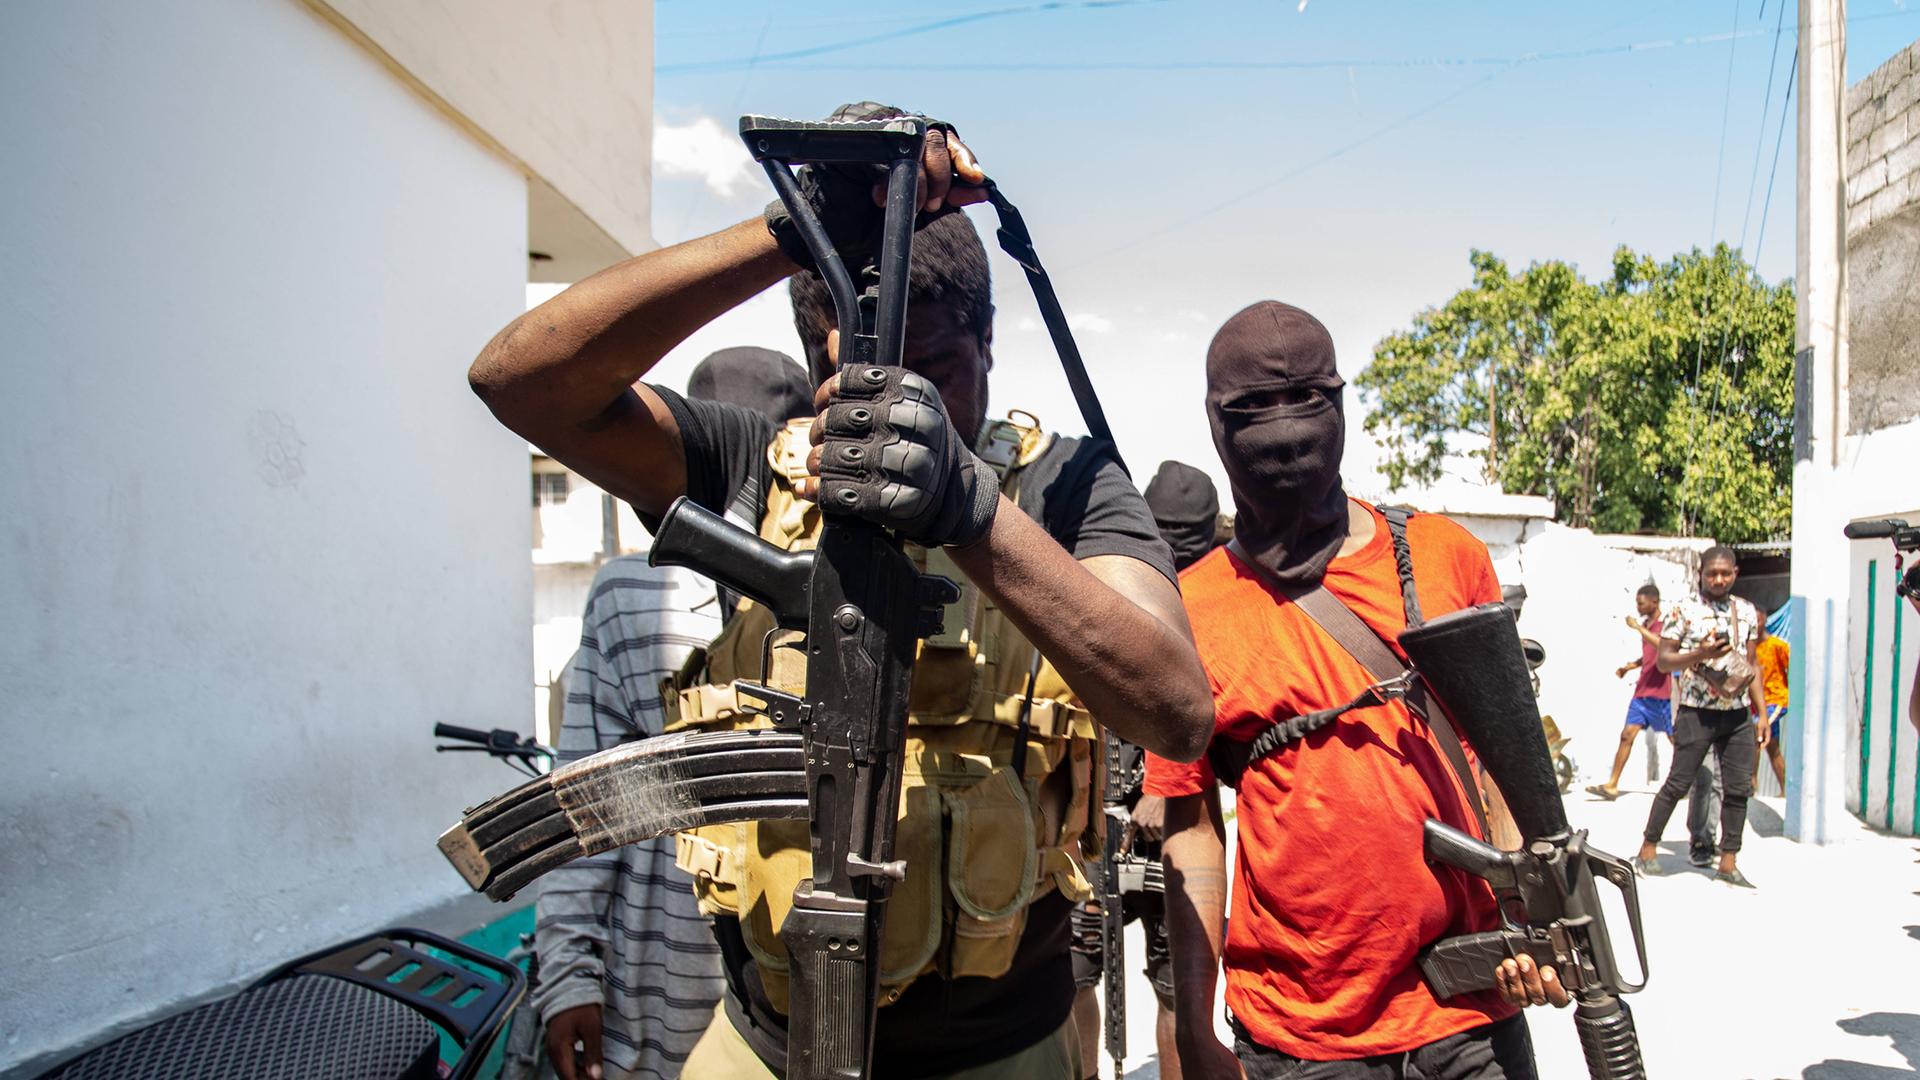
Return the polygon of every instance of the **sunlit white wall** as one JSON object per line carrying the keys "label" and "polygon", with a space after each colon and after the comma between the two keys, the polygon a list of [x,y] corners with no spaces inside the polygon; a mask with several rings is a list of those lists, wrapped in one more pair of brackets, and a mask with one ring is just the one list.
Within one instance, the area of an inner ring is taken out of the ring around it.
{"label": "sunlit white wall", "polygon": [[520,312],[526,275],[527,179],[310,8],[290,2],[111,3],[11,4],[0,18],[0,192],[0,324],[8,328],[0,379],[0,487],[6,507],[0,633],[0,910],[0,1069],[90,1037],[110,1025],[258,973],[292,955],[404,917],[465,891],[433,844],[464,807],[509,785],[512,775],[482,758],[433,754],[433,722],[523,728],[529,704],[526,446],[497,426],[465,387],[464,369],[489,334]]}

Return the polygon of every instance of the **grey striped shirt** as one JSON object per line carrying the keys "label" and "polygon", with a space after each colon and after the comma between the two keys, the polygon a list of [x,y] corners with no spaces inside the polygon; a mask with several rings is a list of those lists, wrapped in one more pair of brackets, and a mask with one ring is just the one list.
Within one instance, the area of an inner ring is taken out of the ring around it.
{"label": "grey striped shirt", "polygon": [[[603,1005],[603,1053],[606,1077],[675,1077],[706,1026],[723,991],[720,956],[709,922],[696,911],[689,878],[674,866],[674,843],[668,836],[574,862],[543,877],[538,895],[536,940],[541,982],[533,1002],[544,1022],[563,1010],[586,1004]],[[597,573],[583,617],[582,642],[571,667],[556,756],[563,763],[662,730],[659,682],[720,633],[721,621],[713,584],[683,568],[649,567],[643,554],[613,558]]]}

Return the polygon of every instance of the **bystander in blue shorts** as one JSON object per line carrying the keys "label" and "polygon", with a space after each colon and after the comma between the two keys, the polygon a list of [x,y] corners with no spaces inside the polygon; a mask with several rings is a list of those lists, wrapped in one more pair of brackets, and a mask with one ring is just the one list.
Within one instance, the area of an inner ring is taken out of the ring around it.
{"label": "bystander in blue shorts", "polygon": [[1637,696],[1631,699],[1625,722],[1625,726],[1639,726],[1671,737],[1674,731],[1672,720],[1670,699],[1665,698],[1643,697]]}
{"label": "bystander in blue shorts", "polygon": [[1781,736],[1781,724],[1788,712],[1788,707],[1780,705],[1767,705],[1766,714],[1770,722],[1770,742],[1778,743]]}

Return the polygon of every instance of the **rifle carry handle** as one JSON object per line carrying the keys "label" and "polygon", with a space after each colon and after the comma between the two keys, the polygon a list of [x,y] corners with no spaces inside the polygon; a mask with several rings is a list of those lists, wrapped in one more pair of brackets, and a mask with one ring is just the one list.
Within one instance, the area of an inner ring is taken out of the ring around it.
{"label": "rifle carry handle", "polygon": [[691,569],[738,591],[769,608],[781,629],[807,629],[813,552],[787,552],[682,496],[674,501],[660,521],[648,559],[651,566],[678,566]]}
{"label": "rifle carry handle", "polygon": [[803,121],[748,114],[739,121],[739,132],[754,160],[762,162],[773,161],[789,164],[885,165],[903,158],[913,161],[920,152],[928,125],[924,117],[904,116],[872,121]]}

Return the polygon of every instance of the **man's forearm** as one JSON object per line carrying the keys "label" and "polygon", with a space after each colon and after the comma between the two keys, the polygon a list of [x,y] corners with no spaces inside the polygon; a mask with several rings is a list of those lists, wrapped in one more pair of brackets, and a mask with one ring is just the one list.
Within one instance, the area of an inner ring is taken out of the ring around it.
{"label": "man's forearm", "polygon": [[1677,644],[1663,640],[1656,654],[1656,665],[1661,672],[1666,673],[1678,672],[1691,667],[1705,657],[1703,650],[1680,651]]}
{"label": "man's forearm", "polygon": [[1216,789],[1205,794],[1170,798],[1167,803],[1167,834],[1161,850],[1165,883],[1165,918],[1175,990],[1175,1019],[1183,1056],[1191,1040],[1212,1040],[1216,981],[1224,943],[1227,885],[1224,861],[1224,829]]}
{"label": "man's forearm", "polygon": [[1051,662],[1085,707],[1124,739],[1172,760],[1191,761],[1203,753],[1213,727],[1211,693],[1188,630],[1177,591],[1161,574],[1137,560],[1115,557],[1091,560],[1094,570],[1076,561],[1038,525],[1003,497],[987,539],[968,547],[951,549],[955,561]]}
{"label": "man's forearm", "polygon": [[617,402],[665,354],[701,326],[793,273],[796,267],[779,250],[757,217],[723,231],[628,260],[588,277],[513,321],[490,341],[470,369],[470,383],[505,425],[544,448],[589,424]]}

